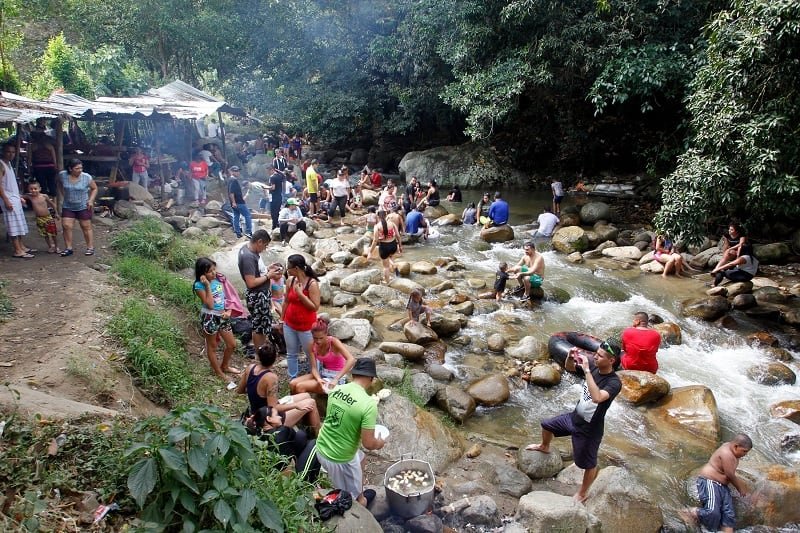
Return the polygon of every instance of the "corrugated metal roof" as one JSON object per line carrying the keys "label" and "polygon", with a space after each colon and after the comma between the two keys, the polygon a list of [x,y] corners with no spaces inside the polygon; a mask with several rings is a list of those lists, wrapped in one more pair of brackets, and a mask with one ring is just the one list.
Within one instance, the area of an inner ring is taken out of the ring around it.
{"label": "corrugated metal roof", "polygon": [[41,102],[9,92],[0,91],[0,122],[31,122],[41,117],[45,117],[52,118],[57,117],[60,113]]}

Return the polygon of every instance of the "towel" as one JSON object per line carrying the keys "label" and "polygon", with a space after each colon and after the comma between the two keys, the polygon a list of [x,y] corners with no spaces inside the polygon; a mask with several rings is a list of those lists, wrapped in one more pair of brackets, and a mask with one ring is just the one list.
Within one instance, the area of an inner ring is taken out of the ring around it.
{"label": "towel", "polygon": [[225,301],[225,308],[231,312],[231,318],[247,318],[249,314],[246,308],[243,306],[237,291],[235,287],[231,284],[223,274],[217,272],[217,279],[222,283]]}

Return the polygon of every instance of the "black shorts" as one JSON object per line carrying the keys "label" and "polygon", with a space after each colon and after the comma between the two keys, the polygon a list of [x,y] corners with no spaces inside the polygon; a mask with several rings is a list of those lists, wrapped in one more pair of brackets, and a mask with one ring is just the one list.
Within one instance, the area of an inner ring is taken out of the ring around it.
{"label": "black shorts", "polygon": [[379,242],[378,247],[379,257],[382,259],[386,259],[394,255],[397,251],[397,241],[391,241],[389,242]]}
{"label": "black shorts", "polygon": [[553,200],[555,204],[560,204],[562,201],[564,197],[565,196],[555,196],[554,195]]}
{"label": "black shorts", "polygon": [[590,469],[597,466],[597,457],[600,444],[602,440],[602,435],[598,436],[593,436],[582,433],[574,424],[572,418],[572,413],[567,413],[540,422],[542,428],[551,432],[557,437],[563,437],[569,435],[572,437],[573,454],[574,463],[581,469]]}
{"label": "black shorts", "polygon": [[309,193],[309,198],[310,202],[315,203],[317,203],[318,197],[317,193],[315,192],[313,193]]}
{"label": "black shorts", "polygon": [[272,331],[271,314],[272,304],[269,291],[256,291],[246,290],[246,299],[248,311],[251,313],[252,331],[258,334],[266,335]]}

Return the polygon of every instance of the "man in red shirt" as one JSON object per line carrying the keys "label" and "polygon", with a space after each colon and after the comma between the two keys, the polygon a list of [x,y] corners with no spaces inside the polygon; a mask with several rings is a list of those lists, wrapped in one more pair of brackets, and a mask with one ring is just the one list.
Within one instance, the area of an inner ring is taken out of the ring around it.
{"label": "man in red shirt", "polygon": [[649,327],[649,318],[646,312],[637,312],[634,316],[633,325],[623,331],[621,337],[623,353],[621,359],[622,367],[626,370],[641,370],[656,373],[658,369],[656,354],[661,342],[661,337],[659,333]]}

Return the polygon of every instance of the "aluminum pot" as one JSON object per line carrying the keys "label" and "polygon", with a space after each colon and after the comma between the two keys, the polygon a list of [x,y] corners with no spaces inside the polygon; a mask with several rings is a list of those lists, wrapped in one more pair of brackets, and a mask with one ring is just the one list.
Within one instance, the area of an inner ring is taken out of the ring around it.
{"label": "aluminum pot", "polygon": [[[433,469],[428,462],[412,459],[406,459],[404,454],[400,460],[388,468],[384,477],[384,486],[388,504],[393,513],[404,518],[410,518],[423,514],[432,508],[435,494],[434,489],[435,479]],[[430,486],[421,491],[406,495],[389,488],[389,479],[402,471],[411,469],[427,473],[431,482]]]}

